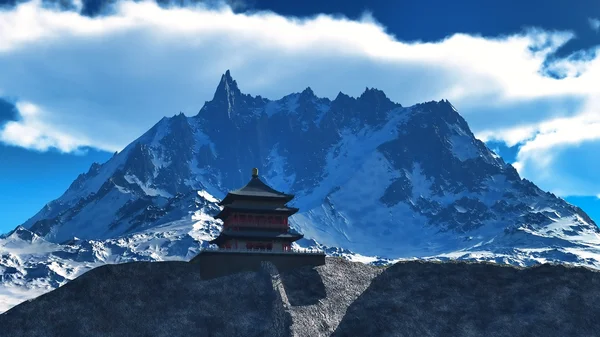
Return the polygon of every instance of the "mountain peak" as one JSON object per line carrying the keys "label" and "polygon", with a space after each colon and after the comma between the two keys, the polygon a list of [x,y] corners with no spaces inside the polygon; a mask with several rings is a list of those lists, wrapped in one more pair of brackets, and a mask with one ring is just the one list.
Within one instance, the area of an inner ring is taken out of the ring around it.
{"label": "mountain peak", "polygon": [[230,70],[229,69],[222,75],[221,80],[221,82],[234,83],[234,85],[236,81],[232,78]]}
{"label": "mountain peak", "polygon": [[453,106],[451,105],[449,101],[448,101],[444,99],[438,101],[434,100],[428,101],[421,103],[415,105],[420,107],[426,111],[433,112],[443,111],[451,109],[454,110]]}
{"label": "mountain peak", "polygon": [[237,82],[233,79],[231,75],[230,70],[227,70],[222,76],[219,84],[216,90],[213,100],[224,100],[230,102],[232,102],[235,97],[241,96],[241,92],[238,87]]}
{"label": "mountain peak", "polygon": [[310,87],[307,87],[307,88],[303,90],[301,94],[307,96],[312,97],[316,96],[315,95],[313,91]]}
{"label": "mountain peak", "polygon": [[339,102],[352,100],[354,99],[350,96],[340,91],[334,100],[334,102]]}
{"label": "mountain peak", "polygon": [[363,93],[362,92],[361,97],[366,96],[378,96],[387,97],[383,91],[378,89],[374,88],[365,87],[365,89]]}
{"label": "mountain peak", "polygon": [[101,164],[97,162],[93,162],[89,169],[87,174],[90,175],[97,174],[102,165]]}
{"label": "mountain peak", "polygon": [[358,99],[370,105],[383,105],[383,110],[392,109],[396,104],[389,99],[383,91],[375,88],[370,88],[366,87],[365,90]]}
{"label": "mountain peak", "polygon": [[31,242],[38,237],[37,236],[37,235],[28,229],[21,225],[18,225],[13,231],[9,232],[6,236],[6,238],[11,239],[17,239],[22,240],[27,242]]}

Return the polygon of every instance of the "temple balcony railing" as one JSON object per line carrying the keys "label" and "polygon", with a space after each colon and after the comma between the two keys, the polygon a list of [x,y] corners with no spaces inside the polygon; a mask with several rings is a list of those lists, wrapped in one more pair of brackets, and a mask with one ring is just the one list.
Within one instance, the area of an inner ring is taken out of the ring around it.
{"label": "temple balcony railing", "polygon": [[301,249],[296,248],[287,250],[271,250],[263,249],[231,248],[221,248],[205,247],[200,250],[200,252],[208,252],[231,253],[248,253],[271,254],[300,254],[325,255],[324,251],[318,249],[300,248]]}

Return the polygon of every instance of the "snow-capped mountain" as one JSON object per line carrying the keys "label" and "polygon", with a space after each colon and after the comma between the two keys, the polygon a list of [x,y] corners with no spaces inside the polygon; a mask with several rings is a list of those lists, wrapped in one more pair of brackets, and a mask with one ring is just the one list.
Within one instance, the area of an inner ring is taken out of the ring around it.
{"label": "snow-capped mountain", "polygon": [[378,256],[377,262],[402,258],[451,258],[487,260],[523,265],[547,261],[576,263],[600,267],[600,233],[594,222],[580,209],[520,178],[517,171],[475,138],[465,121],[448,101],[430,102],[408,107],[390,101],[382,91],[367,88],[360,97],[354,98],[341,93],[333,100],[317,97],[310,88],[275,101],[242,93],[228,71],[223,75],[212,100],[206,103],[196,116],[188,117],[182,114],[160,120],[155,126],[104,164],[94,164],[87,173],[80,175],[60,198],[52,201],[14,232],[0,240],[0,273],[3,282],[19,285],[30,284],[37,274],[28,270],[40,263],[46,267],[40,274],[56,272],[54,286],[75,275],[78,271],[98,264],[139,259],[155,260],[190,257],[219,226],[209,216],[218,209],[216,203],[227,191],[245,185],[250,178],[250,169],[258,166],[261,177],[276,189],[296,194],[293,204],[301,209],[292,219],[292,224],[306,235],[302,245],[320,245],[333,255],[359,256]]}
{"label": "snow-capped mountain", "polygon": [[195,209],[190,215],[174,221],[130,234],[104,240],[82,239],[75,237],[60,243],[52,242],[21,226],[0,238],[0,313],[25,300],[51,290],[78,276],[84,272],[103,264],[137,261],[189,260],[197,254],[203,243],[218,234],[221,226],[208,215],[218,212],[217,200],[204,193],[200,193],[189,201]]}

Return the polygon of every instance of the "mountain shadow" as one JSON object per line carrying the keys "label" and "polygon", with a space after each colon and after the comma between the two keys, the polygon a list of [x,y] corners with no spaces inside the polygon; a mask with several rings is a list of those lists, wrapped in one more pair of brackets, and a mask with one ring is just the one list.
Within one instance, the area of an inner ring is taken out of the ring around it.
{"label": "mountain shadow", "polygon": [[282,272],[280,275],[289,303],[293,306],[305,306],[317,304],[319,300],[323,299],[327,296],[325,286],[321,276],[315,268],[307,267],[303,267],[298,269]]}
{"label": "mountain shadow", "polygon": [[405,262],[392,265],[374,279],[366,291],[352,303],[332,336],[336,337],[351,336],[508,336],[595,336],[600,330],[600,308],[597,304],[600,299],[600,273],[580,267],[574,267],[543,265],[525,269],[490,264],[458,263]]}

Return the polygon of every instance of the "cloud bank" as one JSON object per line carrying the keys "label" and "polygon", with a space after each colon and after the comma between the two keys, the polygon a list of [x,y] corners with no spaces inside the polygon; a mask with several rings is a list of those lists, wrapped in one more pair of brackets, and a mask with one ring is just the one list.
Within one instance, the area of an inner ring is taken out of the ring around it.
{"label": "cloud bank", "polygon": [[7,123],[0,131],[0,142],[42,151],[52,147],[68,152],[87,146],[110,151],[120,150],[165,115],[172,115],[181,111],[193,116],[212,95],[221,74],[229,68],[244,92],[276,99],[309,86],[320,96],[335,97],[339,91],[358,96],[365,86],[381,88],[392,99],[405,105],[445,98],[453,101],[480,138],[521,146],[516,165],[523,175],[562,195],[597,195],[600,191],[600,182],[575,184],[578,178],[566,176],[561,184],[552,175],[575,172],[563,162],[584,145],[591,151],[597,150],[600,136],[600,85],[600,60],[596,49],[579,52],[563,59],[551,58],[559,48],[575,37],[572,32],[528,29],[518,34],[493,38],[456,34],[437,42],[399,41],[369,15],[357,20],[322,15],[307,19],[284,17],[270,12],[236,13],[228,6],[210,7],[200,5],[184,8],[162,8],[151,2],[118,2],[111,15],[89,18],[75,12],[44,8],[39,1],[26,3],[0,12],[0,94],[18,98],[19,119]]}

